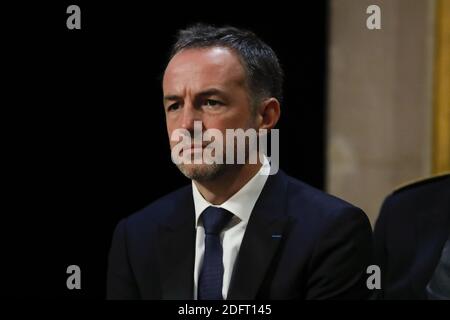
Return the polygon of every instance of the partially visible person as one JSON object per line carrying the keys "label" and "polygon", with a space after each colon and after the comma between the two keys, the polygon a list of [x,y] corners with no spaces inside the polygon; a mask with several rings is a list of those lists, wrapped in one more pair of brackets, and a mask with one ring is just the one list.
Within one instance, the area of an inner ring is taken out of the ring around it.
{"label": "partially visible person", "polygon": [[383,205],[375,227],[375,250],[378,263],[381,269],[382,283],[382,290],[381,299],[450,299],[450,174],[445,174],[420,181],[400,188],[387,197]]}

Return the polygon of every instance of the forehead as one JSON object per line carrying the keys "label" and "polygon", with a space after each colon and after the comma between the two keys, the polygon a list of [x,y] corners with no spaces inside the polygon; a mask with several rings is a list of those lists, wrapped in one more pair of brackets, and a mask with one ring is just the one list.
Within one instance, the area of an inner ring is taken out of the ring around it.
{"label": "forehead", "polygon": [[188,85],[192,89],[201,89],[205,87],[216,86],[220,86],[241,85],[245,83],[245,71],[237,55],[231,49],[219,47],[214,47],[210,48],[196,48],[183,50],[175,55],[170,61],[165,71],[163,81],[163,87],[164,91],[171,90],[185,90]]}

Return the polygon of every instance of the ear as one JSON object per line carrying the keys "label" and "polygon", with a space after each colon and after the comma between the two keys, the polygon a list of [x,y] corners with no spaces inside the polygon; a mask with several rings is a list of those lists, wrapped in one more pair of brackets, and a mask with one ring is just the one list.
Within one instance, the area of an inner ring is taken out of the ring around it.
{"label": "ear", "polygon": [[260,120],[259,129],[267,129],[269,130],[275,127],[280,117],[280,103],[276,98],[272,97],[267,99],[263,101],[259,108],[258,117]]}

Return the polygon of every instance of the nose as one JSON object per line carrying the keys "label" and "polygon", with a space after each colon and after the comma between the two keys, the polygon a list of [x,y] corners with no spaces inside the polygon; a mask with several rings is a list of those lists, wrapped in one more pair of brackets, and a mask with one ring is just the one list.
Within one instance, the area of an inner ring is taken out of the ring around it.
{"label": "nose", "polygon": [[182,128],[192,132],[194,131],[194,122],[197,121],[202,121],[201,115],[201,111],[196,109],[193,104],[189,102],[185,103],[182,113],[181,126]]}

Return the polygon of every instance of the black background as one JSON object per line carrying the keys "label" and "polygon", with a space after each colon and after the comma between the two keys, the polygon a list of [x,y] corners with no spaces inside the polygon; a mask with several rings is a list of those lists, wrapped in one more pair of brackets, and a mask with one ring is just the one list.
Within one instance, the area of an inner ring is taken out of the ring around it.
{"label": "black background", "polygon": [[[3,39],[2,134],[3,190],[1,234],[1,292],[3,296],[15,297],[28,296],[39,297],[104,298],[107,257],[113,229],[120,218],[127,216],[163,195],[189,182],[171,162],[161,97],[160,76],[164,69],[168,52],[177,30],[195,22],[204,22],[219,25],[228,24],[253,30],[276,51],[285,71],[285,96],[280,123],[280,167],[289,174],[319,188],[324,188],[325,139],[327,0],[315,0],[288,5],[276,0],[270,3],[216,2],[181,4],[169,1],[145,5],[130,1],[114,2],[60,1],[53,3],[22,3],[3,7],[2,29]],[[82,289],[70,291],[66,287],[66,268],[73,263],[81,268]],[[71,3],[81,6],[81,30],[67,30],[66,25],[66,9]]]}

